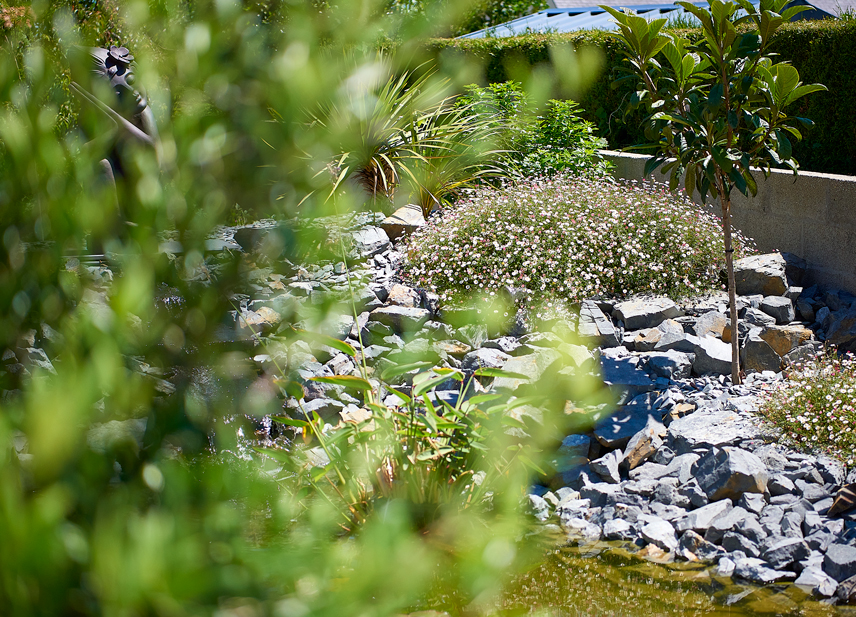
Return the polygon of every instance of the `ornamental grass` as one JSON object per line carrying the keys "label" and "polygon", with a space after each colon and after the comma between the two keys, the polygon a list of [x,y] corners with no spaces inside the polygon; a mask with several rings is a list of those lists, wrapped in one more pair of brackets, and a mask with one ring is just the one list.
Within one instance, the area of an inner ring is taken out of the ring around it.
{"label": "ornamental grass", "polygon": [[[720,219],[688,199],[684,193],[671,193],[666,185],[561,175],[550,178],[538,178],[498,188],[482,188],[433,219],[405,243],[408,259],[404,272],[413,284],[436,291],[444,301],[454,304],[472,297],[489,297],[508,286],[522,290],[525,303],[543,302],[547,297],[571,303],[594,297],[623,297],[643,293],[668,296],[677,299],[723,288],[719,274],[725,263]],[[735,244],[737,257],[754,252],[754,243],[737,233]]]}

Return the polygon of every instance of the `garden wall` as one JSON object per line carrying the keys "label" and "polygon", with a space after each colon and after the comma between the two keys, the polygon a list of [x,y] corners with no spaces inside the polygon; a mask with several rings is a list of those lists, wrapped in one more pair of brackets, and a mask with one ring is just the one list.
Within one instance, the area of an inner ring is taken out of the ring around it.
{"label": "garden wall", "polygon": [[[815,283],[856,293],[856,177],[802,171],[796,180],[791,172],[773,170],[771,176],[765,180],[760,170],[754,173],[758,186],[758,195],[749,199],[736,191],[733,195],[733,220],[736,227],[755,239],[761,252],[779,250],[794,253],[808,261],[808,285]],[[614,177],[631,180],[643,178],[644,165],[648,156],[604,150],[601,154],[615,165]],[[708,203],[718,215],[720,211],[719,203],[708,198]],[[653,178],[666,182],[667,177],[655,171]],[[700,201],[697,193],[693,199]]]}

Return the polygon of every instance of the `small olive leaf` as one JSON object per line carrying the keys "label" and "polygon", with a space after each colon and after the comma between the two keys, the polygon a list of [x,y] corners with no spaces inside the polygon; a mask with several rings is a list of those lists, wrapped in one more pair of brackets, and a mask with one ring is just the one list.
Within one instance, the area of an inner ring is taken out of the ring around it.
{"label": "small olive leaf", "polygon": [[523,454],[519,454],[518,457],[521,462],[527,467],[537,472],[542,475],[546,475],[546,471],[545,471],[527,456]]}
{"label": "small olive leaf", "polygon": [[748,168],[743,172],[743,176],[750,193],[753,197],[756,196],[758,191],[757,184],[752,173]]}
{"label": "small olive leaf", "polygon": [[488,402],[496,400],[503,396],[500,394],[481,394],[469,398],[467,401],[470,405],[475,406]]}
{"label": "small olive leaf", "polygon": [[293,454],[285,450],[278,449],[274,448],[254,446],[252,449],[258,453],[271,458],[280,463],[292,463],[294,459]]}
{"label": "small olive leaf", "polygon": [[269,417],[272,420],[285,425],[290,426],[301,428],[307,427],[309,423],[307,421],[294,419],[287,416],[273,415]]}
{"label": "small olive leaf", "polygon": [[497,368],[483,367],[476,370],[474,374],[481,377],[487,377],[517,379],[523,379],[527,380],[531,377],[520,373],[499,369]]}
{"label": "small olive leaf", "polygon": [[419,383],[419,385],[414,387],[412,394],[413,397],[419,397],[444,381],[445,381],[449,378],[444,375],[439,376],[428,379]]}
{"label": "small olive leaf", "polygon": [[400,365],[395,365],[388,368],[381,373],[381,378],[385,381],[409,372],[425,368],[432,366],[433,362],[423,361]]}
{"label": "small olive leaf", "polygon": [[372,390],[372,385],[366,380],[360,377],[349,375],[344,376],[323,376],[310,378],[310,381],[340,386],[363,391],[368,391]]}
{"label": "small olive leaf", "polygon": [[298,382],[291,380],[275,380],[275,384],[279,386],[288,396],[299,400],[305,398],[305,391],[302,385]]}
{"label": "small olive leaf", "polygon": [[692,197],[695,191],[696,187],[696,168],[694,164],[692,164],[687,167],[684,181],[685,187],[686,192],[688,196]]}
{"label": "small olive leaf", "polygon": [[357,351],[349,344],[336,338],[326,335],[298,329],[295,329],[300,338],[309,341],[330,347],[342,352],[351,357],[355,357]]}
{"label": "small olive leaf", "polygon": [[464,376],[459,370],[446,367],[436,368],[432,369],[435,374],[442,375],[449,377],[458,381],[462,381]]}
{"label": "small olive leaf", "polygon": [[784,131],[777,129],[774,132],[778,146],[777,150],[779,155],[783,160],[791,158],[792,152],[792,146]]}

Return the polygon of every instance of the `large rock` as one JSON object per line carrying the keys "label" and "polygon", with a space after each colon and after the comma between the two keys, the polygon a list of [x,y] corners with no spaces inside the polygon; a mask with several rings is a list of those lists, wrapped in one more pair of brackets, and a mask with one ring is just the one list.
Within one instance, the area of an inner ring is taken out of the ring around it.
{"label": "large rock", "polygon": [[406,307],[419,307],[421,302],[419,294],[413,289],[405,285],[399,284],[394,284],[388,293],[387,302],[394,305]]}
{"label": "large rock", "polygon": [[809,557],[811,551],[805,541],[799,538],[783,538],[766,547],[762,555],[763,559],[775,569],[789,568],[795,562],[801,561]]}
{"label": "large rock", "polygon": [[699,460],[697,464],[696,478],[701,488],[712,502],[724,499],[738,500],[744,493],[764,493],[768,480],[768,475],[766,467],[758,457],[747,451],[738,448],[727,447],[714,449]]}
{"label": "large rock", "polygon": [[607,448],[624,448],[632,437],[647,427],[650,422],[659,424],[656,414],[649,405],[642,403],[629,403],[609,417],[601,421],[594,431],[595,437],[601,445]]}
{"label": "large rock", "polygon": [[621,480],[619,470],[619,466],[622,460],[622,454],[620,450],[615,450],[596,460],[590,462],[590,468],[607,483],[618,484]]}
{"label": "large rock", "polygon": [[776,372],[781,370],[782,359],[766,341],[756,334],[751,334],[745,341],[741,350],[741,363],[744,370],[749,371],[762,372],[766,370]]}
{"label": "large rock", "polygon": [[663,335],[654,347],[654,352],[666,352],[672,350],[687,353],[695,353],[697,347],[701,339],[693,335],[687,334],[683,332],[674,332],[671,331],[662,333]]}
{"label": "large rock", "polygon": [[624,465],[630,470],[634,469],[654,454],[659,448],[663,446],[663,441],[662,437],[666,434],[666,427],[660,423],[654,422],[649,422],[643,429],[632,436],[629,441],[625,449],[623,456]]}
{"label": "large rock", "polygon": [[616,304],[613,311],[613,316],[617,319],[623,321],[627,330],[636,330],[655,327],[665,320],[674,318],[683,314],[674,301],[667,298],[658,298],[650,298],[636,299]]}
{"label": "large rock", "polygon": [[461,366],[464,371],[473,372],[481,368],[500,368],[505,365],[511,357],[498,349],[482,348],[467,353],[463,358]]}
{"label": "large rock", "polygon": [[727,321],[726,315],[717,311],[710,311],[701,315],[696,321],[693,327],[696,335],[701,338],[708,336],[721,337]]}
{"label": "large rock", "polygon": [[633,357],[614,358],[602,357],[603,377],[605,384],[610,387],[620,404],[646,392],[653,391],[656,387],[655,381],[644,371],[637,367],[638,359]]}
{"label": "large rock", "polygon": [[823,560],[823,570],[836,581],[841,582],[853,576],[856,576],[856,547],[849,545],[836,543],[829,546]]}
{"label": "large rock", "polygon": [[827,343],[836,346],[839,351],[856,351],[856,305],[848,310],[833,314],[833,320],[827,330]]}
{"label": "large rock", "polygon": [[728,514],[733,508],[731,501],[727,500],[723,500],[710,503],[691,512],[685,517],[676,522],[676,528],[680,531],[692,530],[701,533],[705,533],[715,520]]}
{"label": "large rock", "polygon": [[694,357],[682,352],[672,350],[664,352],[650,352],[644,356],[647,368],[657,376],[672,380],[684,379],[690,376]]}
{"label": "large rock", "polygon": [[708,447],[721,447],[738,443],[742,440],[760,438],[761,434],[756,424],[740,417],[737,412],[725,410],[710,411],[706,409],[700,409],[693,414],[671,421],[668,430],[668,441],[677,453],[687,453],[697,448]]}
{"label": "large rock", "polygon": [[412,205],[406,205],[398,209],[391,215],[385,218],[381,224],[381,228],[385,231],[390,239],[394,240],[402,236],[409,235],[425,225],[425,219],[420,206]]}
{"label": "large rock", "polygon": [[621,344],[618,334],[611,320],[603,313],[595,302],[586,299],[581,305],[578,326],[578,334],[582,342],[606,348],[615,347]]}
{"label": "large rock", "polygon": [[353,233],[351,237],[354,251],[359,257],[370,257],[387,249],[390,245],[390,240],[388,235],[383,229],[373,226],[368,226]]}
{"label": "large rock", "polygon": [[795,319],[795,313],[792,301],[788,297],[774,296],[765,297],[760,306],[760,310],[774,318],[777,324],[785,324],[789,323]]}
{"label": "large rock", "polygon": [[675,552],[678,547],[678,539],[676,535],[674,527],[667,521],[657,516],[645,515],[641,515],[638,522],[641,523],[640,532],[641,536],[648,542],[664,550],[671,552]]}
{"label": "large rock", "polygon": [[838,587],[838,582],[828,575],[820,567],[812,566],[803,570],[798,578],[794,581],[794,585],[806,592],[816,597],[827,598],[834,596]]}
{"label": "large rock", "polygon": [[734,261],[734,270],[737,295],[749,295],[760,294],[764,296],[781,296],[789,289],[786,273],[786,259],[779,253],[774,253],[747,257]]}
{"label": "large rock", "polygon": [[748,557],[735,560],[735,565],[734,576],[738,578],[761,584],[768,584],[781,581],[796,579],[796,574],[789,571],[776,570],[767,566],[766,562],[760,559]]}
{"label": "large rock", "polygon": [[526,379],[507,377],[501,377],[494,380],[492,388],[496,390],[513,391],[522,385],[537,382],[545,372],[561,359],[561,354],[555,350],[544,348],[535,353],[509,358],[502,366],[503,370],[525,375]]}
{"label": "large rock", "polygon": [[802,325],[794,324],[796,325],[768,326],[762,330],[760,337],[769,344],[772,349],[780,356],[784,356],[794,349],[805,344],[812,339],[812,331]]}
{"label": "large rock", "polygon": [[695,356],[692,367],[694,372],[700,375],[710,373],[727,375],[731,373],[732,364],[731,359],[731,346],[718,339],[711,337],[700,338],[694,350]]}
{"label": "large rock", "polygon": [[393,328],[398,332],[409,331],[415,331],[421,328],[430,316],[430,312],[424,309],[413,307],[405,307],[392,305],[378,308],[371,312],[369,318],[370,321],[376,321]]}

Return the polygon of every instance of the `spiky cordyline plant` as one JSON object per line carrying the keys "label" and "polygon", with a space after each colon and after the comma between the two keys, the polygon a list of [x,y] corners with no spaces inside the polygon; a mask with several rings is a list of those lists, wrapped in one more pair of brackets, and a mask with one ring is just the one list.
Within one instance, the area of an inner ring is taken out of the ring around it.
{"label": "spiky cordyline plant", "polygon": [[[384,83],[376,74],[348,89],[338,103],[329,106],[313,116],[314,121],[331,131],[342,152],[336,164],[337,184],[350,177],[374,199],[381,198],[388,201],[404,199],[420,206],[426,215],[434,208],[443,206],[462,189],[471,186],[479,179],[503,174],[504,169],[495,162],[498,152],[490,147],[498,131],[494,123],[472,112],[469,106],[455,106],[455,96],[442,96],[449,80],[434,81],[430,71],[418,76],[409,71],[399,76],[390,75]],[[379,63],[380,72],[390,72],[384,63]]]}

